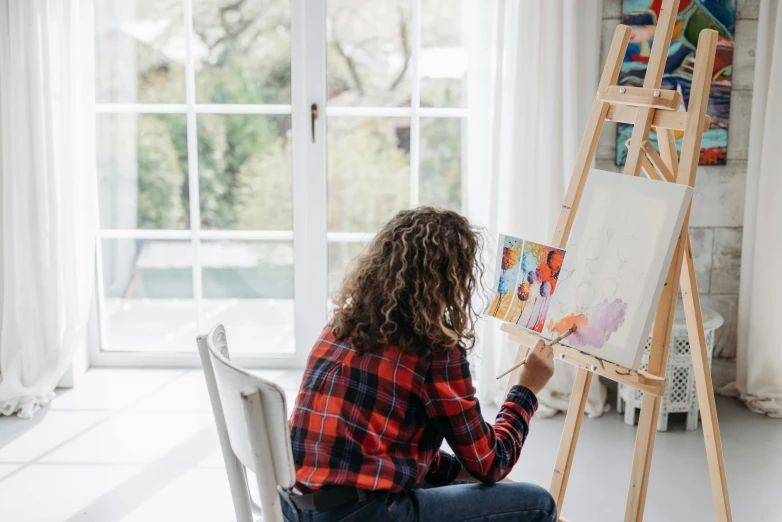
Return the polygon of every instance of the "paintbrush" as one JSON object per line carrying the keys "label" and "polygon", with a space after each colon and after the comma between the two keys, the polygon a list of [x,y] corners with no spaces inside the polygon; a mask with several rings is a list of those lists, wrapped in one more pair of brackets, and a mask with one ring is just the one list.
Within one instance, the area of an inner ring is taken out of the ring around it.
{"label": "paintbrush", "polygon": [[[575,323],[567,331],[555,339],[547,343],[546,342],[546,346],[551,346],[560,342],[576,331],[578,327]],[[527,353],[527,356],[520,362],[516,364],[495,378],[499,379],[512,372],[526,363],[530,348]]]}

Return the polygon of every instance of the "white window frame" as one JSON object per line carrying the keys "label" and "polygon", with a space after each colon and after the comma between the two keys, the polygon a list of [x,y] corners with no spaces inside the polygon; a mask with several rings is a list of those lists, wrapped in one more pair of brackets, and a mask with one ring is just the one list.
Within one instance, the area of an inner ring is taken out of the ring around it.
{"label": "white window frame", "polygon": [[[99,229],[97,235],[96,306],[91,318],[90,361],[93,366],[200,367],[194,339],[192,352],[135,352],[106,350],[104,344],[106,331],[101,246],[102,239],[191,240],[194,254],[192,273],[198,332],[204,332],[214,325],[204,323],[201,305],[203,299],[200,250],[200,240],[227,240],[294,241],[294,353],[276,355],[239,353],[231,357],[243,366],[254,368],[289,368],[302,366],[313,343],[327,319],[327,275],[328,267],[327,244],[365,242],[372,239],[374,233],[327,232],[327,202],[326,121],[328,116],[381,117],[404,117],[410,119],[410,183],[409,206],[414,207],[419,204],[420,117],[460,118],[466,120],[468,113],[466,108],[420,108],[421,0],[413,0],[411,51],[411,107],[329,107],[326,98],[326,0],[291,0],[291,32],[292,96],[291,104],[197,104],[195,96],[195,76],[193,56],[193,23],[192,0],[183,0],[186,49],[185,76],[186,104],[95,104],[95,114],[185,114],[186,118],[190,201],[198,202],[199,185],[196,117],[200,114],[257,114],[292,115],[293,231],[201,230],[200,205],[190,204],[189,230],[125,229]],[[462,205],[466,205],[466,132],[462,132]],[[315,121],[315,142],[310,137],[310,106],[315,103],[323,115]]]}

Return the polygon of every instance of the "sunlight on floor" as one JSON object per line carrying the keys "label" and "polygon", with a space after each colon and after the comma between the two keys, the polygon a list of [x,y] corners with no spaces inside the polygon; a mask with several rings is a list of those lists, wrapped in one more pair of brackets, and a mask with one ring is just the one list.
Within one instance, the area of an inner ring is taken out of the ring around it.
{"label": "sunlight on floor", "polygon": [[[78,388],[61,392],[51,405],[29,422],[14,418],[0,418],[0,519],[18,522],[98,521],[102,522],[195,521],[234,521],[231,499],[205,385],[200,371],[99,369],[90,371]],[[263,371],[258,373],[281,384],[290,398],[296,393],[301,373],[296,371]]]}

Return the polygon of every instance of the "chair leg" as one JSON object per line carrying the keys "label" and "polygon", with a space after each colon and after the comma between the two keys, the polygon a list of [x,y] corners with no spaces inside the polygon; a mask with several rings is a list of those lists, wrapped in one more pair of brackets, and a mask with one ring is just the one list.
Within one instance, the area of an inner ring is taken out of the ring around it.
{"label": "chair leg", "polygon": [[617,396],[617,401],[616,408],[618,413],[621,414],[624,412],[624,402],[622,398],[620,393],[618,393]]}

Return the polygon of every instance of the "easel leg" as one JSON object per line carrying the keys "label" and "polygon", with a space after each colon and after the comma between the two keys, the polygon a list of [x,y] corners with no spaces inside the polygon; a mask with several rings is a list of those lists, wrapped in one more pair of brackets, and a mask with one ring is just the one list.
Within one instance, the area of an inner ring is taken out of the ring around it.
{"label": "easel leg", "polygon": [[[681,283],[685,315],[689,334],[690,346],[705,440],[705,444],[716,513],[718,522],[728,522],[732,521],[719,427],[717,417],[716,406],[703,326],[699,296],[697,288],[691,246],[688,240],[686,246],[681,277]],[[695,414],[696,424],[697,426],[697,414]]]}
{"label": "easel leg", "polygon": [[[639,419],[629,488],[625,514],[625,522],[640,522],[643,518],[648,481],[651,465],[651,459],[657,430],[661,398],[644,394]],[[678,291],[677,283],[680,274],[685,238],[689,237],[685,225],[678,241],[656,312],[649,358],[648,372],[664,377],[668,358],[668,345],[670,340]]]}
{"label": "easel leg", "polygon": [[639,417],[629,492],[625,515],[625,522],[640,522],[643,518],[646,494],[657,425],[657,420],[661,403],[660,398],[646,394],[644,394],[641,407],[641,412]]}
{"label": "easel leg", "polygon": [[576,375],[569,404],[550,488],[550,492],[555,500],[560,516],[562,509],[568,480],[582,422],[589,389],[591,383],[592,373],[586,370],[579,368]]}
{"label": "easel leg", "polygon": [[[564,247],[569,236],[575,214],[597,146],[606,117],[609,105],[596,99],[593,104],[574,169],[552,241],[553,245]],[[550,491],[555,500],[561,516],[567,484],[579,434],[592,377],[592,373],[583,369],[578,369],[575,379],[550,487]],[[629,27],[620,25],[616,29],[604,68],[598,90],[602,91],[616,83],[631,31]]]}

